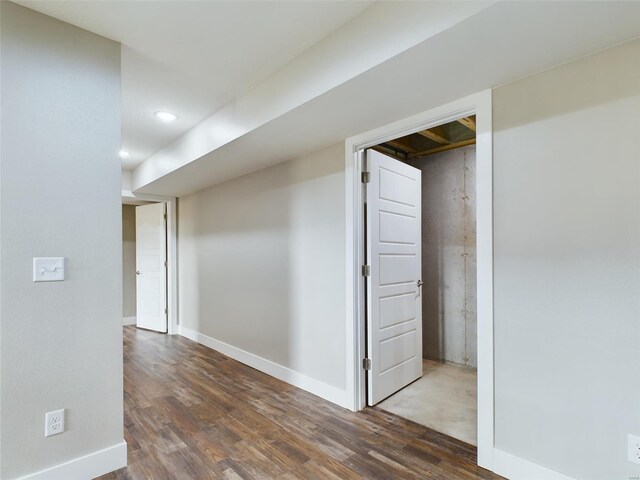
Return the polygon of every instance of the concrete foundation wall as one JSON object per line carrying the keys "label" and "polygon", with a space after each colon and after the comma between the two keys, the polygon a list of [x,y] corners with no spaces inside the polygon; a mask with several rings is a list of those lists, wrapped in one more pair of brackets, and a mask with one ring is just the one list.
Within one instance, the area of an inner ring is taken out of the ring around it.
{"label": "concrete foundation wall", "polygon": [[423,299],[423,357],[430,359],[477,367],[476,336],[476,237],[475,214],[475,145],[421,158],[409,163],[422,170],[422,266],[424,286],[422,291]]}

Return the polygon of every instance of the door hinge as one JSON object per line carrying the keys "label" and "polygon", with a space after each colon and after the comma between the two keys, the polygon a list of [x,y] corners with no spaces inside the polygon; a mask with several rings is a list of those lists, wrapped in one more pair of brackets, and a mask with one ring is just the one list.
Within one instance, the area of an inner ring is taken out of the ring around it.
{"label": "door hinge", "polygon": [[166,261],[164,261],[164,267],[167,268],[168,266],[168,262]]}
{"label": "door hinge", "polygon": [[369,277],[371,272],[371,268],[370,265],[363,265],[362,268],[362,275],[365,277]]}
{"label": "door hinge", "polygon": [[368,371],[372,369],[372,364],[371,359],[367,358],[364,358],[363,361],[363,369]]}
{"label": "door hinge", "polygon": [[370,172],[362,172],[362,183],[366,183],[365,184],[370,182]]}
{"label": "door hinge", "polygon": [[167,213],[165,213],[164,212],[163,217],[166,221],[168,217],[167,218]]}
{"label": "door hinge", "polygon": [[164,309],[165,315],[168,315],[168,308],[166,308]]}

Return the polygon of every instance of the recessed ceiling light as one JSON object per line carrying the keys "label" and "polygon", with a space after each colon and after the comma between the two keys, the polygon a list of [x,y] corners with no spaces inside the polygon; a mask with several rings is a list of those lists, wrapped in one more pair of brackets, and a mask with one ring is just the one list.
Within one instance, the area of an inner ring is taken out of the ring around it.
{"label": "recessed ceiling light", "polygon": [[124,150],[120,150],[119,153],[120,158],[125,159],[130,157],[130,153],[128,151]]}
{"label": "recessed ceiling light", "polygon": [[178,117],[174,114],[170,112],[162,111],[157,111],[156,113],[155,111],[155,116],[159,119],[164,122],[170,122],[175,121]]}

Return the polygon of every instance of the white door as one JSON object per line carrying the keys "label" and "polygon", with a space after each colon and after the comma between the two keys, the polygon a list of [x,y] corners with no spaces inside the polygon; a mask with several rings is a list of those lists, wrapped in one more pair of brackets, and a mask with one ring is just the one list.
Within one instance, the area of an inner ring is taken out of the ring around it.
{"label": "white door", "polygon": [[167,280],[166,273],[166,223],[165,218],[166,204],[158,203],[136,207],[136,283],[137,327],[163,332],[167,332],[166,287]]}
{"label": "white door", "polygon": [[367,169],[370,173],[370,180],[366,187],[367,262],[370,266],[370,272],[367,282],[367,354],[372,366],[368,371],[368,405],[374,405],[395,392],[422,376],[422,330],[421,275],[421,171],[373,150],[367,150]]}

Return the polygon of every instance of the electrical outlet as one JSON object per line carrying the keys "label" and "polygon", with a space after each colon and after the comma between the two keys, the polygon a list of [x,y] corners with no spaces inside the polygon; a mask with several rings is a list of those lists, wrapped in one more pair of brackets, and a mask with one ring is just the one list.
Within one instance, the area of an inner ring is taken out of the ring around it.
{"label": "electrical outlet", "polygon": [[628,437],[628,461],[635,463],[640,464],[640,436],[633,435],[629,434]]}
{"label": "electrical outlet", "polygon": [[65,410],[56,410],[58,411],[47,412],[45,416],[45,437],[59,434],[65,432]]}

